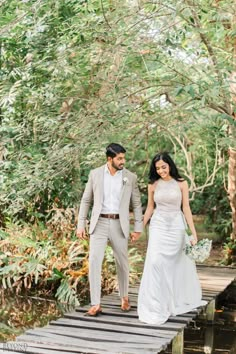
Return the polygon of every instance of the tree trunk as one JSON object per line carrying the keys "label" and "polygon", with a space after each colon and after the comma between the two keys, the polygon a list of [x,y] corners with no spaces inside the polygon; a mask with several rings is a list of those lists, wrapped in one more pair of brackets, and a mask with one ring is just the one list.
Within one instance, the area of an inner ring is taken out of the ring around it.
{"label": "tree trunk", "polygon": [[232,212],[232,232],[231,237],[232,239],[236,239],[236,149],[230,148],[229,149],[229,156],[228,175],[228,192],[230,204]]}
{"label": "tree trunk", "polygon": [[[230,134],[231,132],[232,141],[234,142],[234,146],[229,148],[229,154],[228,177],[228,192],[230,204],[232,212],[232,230],[231,239],[236,240],[236,147],[235,143],[236,139],[236,128],[232,124]],[[231,75],[230,86],[231,93],[233,105],[232,110],[232,116],[236,123],[236,112],[234,111],[236,104],[236,39],[234,36],[233,41],[233,55],[234,71]],[[236,15],[234,15],[232,23],[232,30],[235,26],[236,22]],[[234,5],[234,9],[236,10],[236,5]]]}

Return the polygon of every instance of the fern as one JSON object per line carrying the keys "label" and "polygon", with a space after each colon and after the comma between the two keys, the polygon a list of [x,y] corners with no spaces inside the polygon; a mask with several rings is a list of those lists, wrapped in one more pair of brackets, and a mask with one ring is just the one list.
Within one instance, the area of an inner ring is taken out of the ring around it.
{"label": "fern", "polygon": [[79,300],[78,300],[75,288],[70,284],[68,279],[66,278],[65,278],[61,280],[61,283],[56,293],[56,297],[60,302],[67,303],[71,305],[78,306],[79,304]]}

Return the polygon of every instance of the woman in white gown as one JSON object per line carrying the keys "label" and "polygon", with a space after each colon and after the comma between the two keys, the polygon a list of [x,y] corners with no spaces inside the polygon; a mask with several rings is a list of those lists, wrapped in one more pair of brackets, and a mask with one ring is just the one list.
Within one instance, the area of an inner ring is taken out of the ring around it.
{"label": "woman in white gown", "polygon": [[148,186],[148,203],[144,218],[144,227],[150,218],[149,239],[143,274],[140,286],[138,300],[138,314],[140,321],[150,324],[160,325],[167,321],[169,317],[188,312],[201,305],[206,304],[201,300],[202,296],[201,288],[196,270],[195,263],[186,256],[184,252],[186,225],[186,220],[193,236],[192,244],[197,243],[197,236],[189,204],[188,185],[186,181],[181,178],[173,161],[169,155],[165,152],[156,155],[153,159],[151,164],[149,176],[150,182]]}

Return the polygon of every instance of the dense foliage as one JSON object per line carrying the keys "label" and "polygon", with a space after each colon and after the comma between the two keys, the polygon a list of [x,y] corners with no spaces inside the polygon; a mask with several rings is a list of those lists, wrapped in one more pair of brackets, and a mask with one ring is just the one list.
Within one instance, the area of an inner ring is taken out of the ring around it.
{"label": "dense foliage", "polygon": [[26,221],[51,217],[55,207],[74,207],[79,199],[89,168],[104,161],[103,156],[104,145],[113,140],[122,142],[128,149],[129,165],[145,180],[149,158],[158,150],[165,149],[176,153],[177,160],[184,169],[193,190],[204,184],[212,173],[216,158],[218,171],[222,167],[230,140],[228,135],[229,123],[233,123],[230,112],[229,74],[232,70],[230,39],[233,34],[224,23],[230,22],[233,15],[233,1],[224,1],[218,7],[218,2],[194,1],[152,3],[144,1],[140,3],[95,1],[50,0],[46,2],[9,0],[1,3],[1,151],[2,157],[1,176],[1,202],[2,224],[6,218],[15,216]]}
{"label": "dense foliage", "polygon": [[[66,215],[61,213],[56,215],[60,221],[48,223],[47,228],[41,223],[30,226],[25,225],[21,226],[13,225],[9,226],[5,231],[0,233],[1,238],[0,243],[0,274],[2,286],[0,290],[0,296],[6,291],[12,291],[17,294],[26,293],[33,295],[35,294],[45,297],[50,297],[54,294],[60,302],[75,305],[88,300],[89,291],[88,276],[88,241],[79,242],[76,236],[71,236],[74,225],[70,223],[71,218],[69,214]],[[117,287],[116,271],[114,259],[111,247],[107,247],[102,271],[103,273],[103,291],[107,292],[111,291]],[[134,248],[129,248],[130,274],[130,282],[132,283],[137,280],[138,274],[135,267],[140,261],[141,257]]]}
{"label": "dense foliage", "polygon": [[[191,191],[193,212],[206,212],[219,228],[222,219],[227,228],[221,228],[219,232],[229,235],[231,227],[231,210],[227,198],[228,148],[235,148],[235,125],[231,74],[235,71],[233,57],[235,30],[234,18],[235,4],[233,0],[212,1],[202,0],[142,1],[54,0],[43,1],[37,0],[2,0],[0,12],[0,64],[1,68],[0,99],[0,161],[1,165],[0,214],[1,225],[5,231],[1,235],[3,251],[8,245],[11,257],[19,247],[24,253],[21,259],[16,257],[9,265],[7,257],[2,277],[4,285],[21,284],[20,275],[14,280],[20,262],[28,287],[32,274],[41,276],[45,271],[61,278],[61,284],[67,284],[62,280],[71,265],[68,257],[66,260],[68,267],[53,274],[52,266],[45,265],[47,257],[59,257],[65,245],[67,258],[77,247],[77,241],[69,236],[56,240],[52,234],[50,225],[63,228],[62,219],[58,217],[59,213],[70,213],[71,223],[75,225],[79,199],[90,169],[104,162],[104,147],[111,141],[121,142],[128,149],[127,165],[138,174],[143,202],[145,206],[148,165],[153,154],[164,149],[172,152],[183,176],[188,179]],[[44,247],[48,253],[43,261],[34,256]],[[41,224],[46,231],[34,230]]]}

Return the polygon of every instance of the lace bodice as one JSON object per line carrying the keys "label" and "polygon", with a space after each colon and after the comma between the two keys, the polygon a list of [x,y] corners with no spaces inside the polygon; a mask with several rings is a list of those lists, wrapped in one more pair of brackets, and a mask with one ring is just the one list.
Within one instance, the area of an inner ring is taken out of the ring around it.
{"label": "lace bodice", "polygon": [[156,206],[156,211],[162,211],[166,212],[175,211],[181,211],[182,195],[180,188],[177,181],[174,179],[168,180],[170,181],[165,181],[161,179],[159,179],[156,186],[154,194],[154,199]]}

